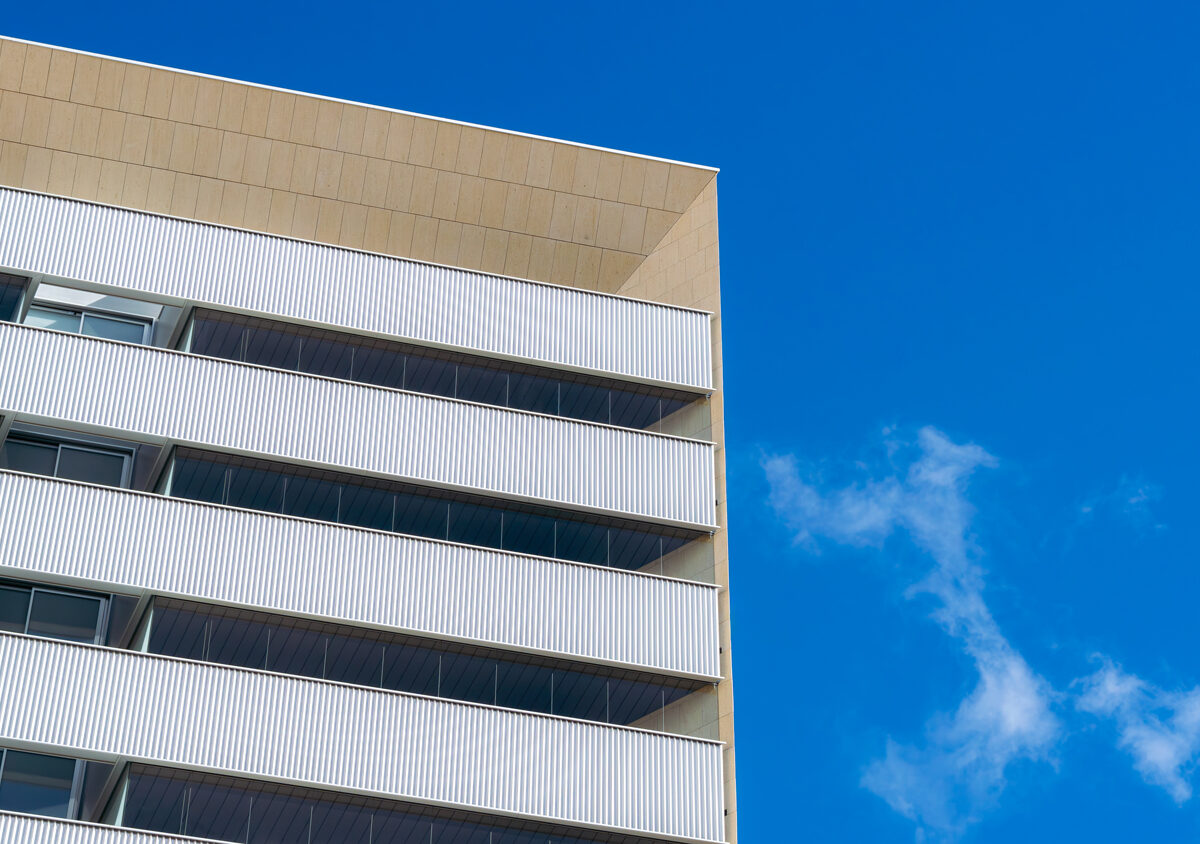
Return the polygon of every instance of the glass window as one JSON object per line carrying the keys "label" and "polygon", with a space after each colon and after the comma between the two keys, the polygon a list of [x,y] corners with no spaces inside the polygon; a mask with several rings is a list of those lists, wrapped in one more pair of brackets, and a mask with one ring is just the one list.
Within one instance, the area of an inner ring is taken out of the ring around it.
{"label": "glass window", "polygon": [[664,388],[637,386],[597,376],[562,373],[547,368],[492,359],[476,355],[418,347],[398,341],[374,340],[331,330],[294,326],[278,321],[200,310],[193,317],[190,351],[194,353],[344,379],[504,407],[640,429],[657,428],[665,412],[702,400],[697,396]]}
{"label": "glass window", "polygon": [[23,295],[27,278],[4,273],[0,273],[0,321],[12,321],[17,316],[18,308]]}
{"label": "glass window", "polygon": [[82,331],[83,335],[140,344],[144,343],[146,338],[146,323],[137,321],[121,319],[89,313],[83,315]]}
{"label": "glass window", "polygon": [[107,452],[62,445],[60,451],[56,477],[113,486],[121,486],[123,482],[127,457],[124,455]]}
{"label": "glass window", "polygon": [[100,599],[34,589],[27,632],[33,635],[75,642],[92,643],[96,641],[102,603]]}
{"label": "glass window", "polygon": [[80,328],[81,313],[65,311],[38,306],[31,306],[27,313],[24,324],[29,326],[78,333]]}
{"label": "glass window", "polygon": [[312,374],[344,379],[351,379],[354,347],[346,343],[307,335],[301,341],[299,367],[300,371]]}
{"label": "glass window", "polygon": [[15,633],[24,633],[27,619],[30,600],[30,590],[4,586],[0,586],[0,631]]}
{"label": "glass window", "polygon": [[456,392],[457,368],[454,362],[433,357],[418,355],[409,355],[406,364],[405,388],[417,392],[454,398]]}
{"label": "glass window", "polygon": [[57,459],[57,446],[50,444],[45,444],[9,439],[4,444],[0,454],[0,467],[12,470],[50,476],[54,476]]}
{"label": "glass window", "polygon": [[217,318],[213,314],[195,317],[192,329],[190,351],[196,354],[238,361],[243,360],[243,341],[244,325],[239,321]]}
{"label": "glass window", "polygon": [[326,521],[338,521],[342,484],[317,476],[296,475],[287,478],[284,494],[284,514]]}
{"label": "glass window", "polygon": [[3,767],[0,771],[0,810],[64,818],[68,817],[76,763],[74,759],[7,750],[3,754]]}
{"label": "glass window", "polygon": [[129,455],[107,450],[49,442],[11,438],[4,443],[0,453],[0,468],[5,468],[50,476],[114,486],[124,486]]}
{"label": "glass window", "polygon": [[244,344],[244,361],[264,366],[292,370],[298,369],[300,354],[300,339],[293,331],[259,326],[247,327]]}

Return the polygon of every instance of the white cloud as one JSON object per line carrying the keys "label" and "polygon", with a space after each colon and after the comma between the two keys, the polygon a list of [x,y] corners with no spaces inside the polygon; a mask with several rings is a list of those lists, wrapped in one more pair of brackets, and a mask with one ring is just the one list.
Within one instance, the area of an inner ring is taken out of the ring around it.
{"label": "white cloud", "polygon": [[1083,690],[1075,704],[1082,711],[1114,720],[1118,735],[1118,746],[1133,757],[1134,766],[1146,782],[1164,788],[1178,805],[1192,797],[1190,777],[1200,746],[1200,687],[1184,692],[1164,691],[1123,670],[1105,658],[1102,667],[1082,682]]}
{"label": "white cloud", "polygon": [[1161,531],[1166,529],[1167,525],[1156,520],[1152,507],[1161,497],[1161,488],[1142,479],[1122,475],[1115,488],[1092,494],[1078,506],[1079,521],[1084,524],[1102,513],[1125,520],[1136,529]]}
{"label": "white cloud", "polygon": [[920,830],[952,838],[961,832],[1003,790],[1007,766],[1021,759],[1045,759],[1062,729],[1050,706],[1054,693],[1004,637],[984,602],[979,553],[970,528],[976,511],[966,496],[967,483],[976,469],[995,466],[997,460],[975,444],[956,444],[938,430],[928,427],[919,430],[915,444],[898,442],[893,431],[884,432],[889,472],[882,478],[870,477],[840,489],[821,490],[816,479],[803,475],[794,456],[776,456],[764,460],[772,507],[804,546],[817,550],[822,539],[857,547],[881,548],[890,535],[901,530],[934,561],[931,570],[909,593],[929,593],[940,602],[935,617],[948,633],[959,640],[979,671],[979,683],[954,712],[937,716],[927,724],[925,745],[913,748],[889,740],[885,755],[868,766],[861,782],[896,810],[917,822]]}

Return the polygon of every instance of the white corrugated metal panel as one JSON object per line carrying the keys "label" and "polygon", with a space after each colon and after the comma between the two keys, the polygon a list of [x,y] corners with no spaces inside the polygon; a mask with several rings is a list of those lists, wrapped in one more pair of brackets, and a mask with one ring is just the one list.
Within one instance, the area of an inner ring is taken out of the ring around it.
{"label": "white corrugated metal panel", "polygon": [[717,743],[309,680],[0,633],[0,740],[35,743],[79,752],[338,789],[578,825],[717,842],[723,835],[722,746]]}
{"label": "white corrugated metal panel", "polygon": [[702,390],[712,389],[710,316],[702,312],[456,269],[17,190],[0,189],[0,266],[118,288],[176,304],[194,303],[310,322],[532,362]]}
{"label": "white corrugated metal panel", "polygon": [[[720,673],[717,587],[303,520],[40,477],[0,471],[0,571],[19,577],[23,572],[54,581],[194,599],[430,635],[715,680]],[[70,523],[71,530],[46,529]]]}
{"label": "white corrugated metal panel", "polygon": [[133,434],[498,495],[701,528],[715,524],[715,463],[711,444],[379,388],[9,324],[0,324],[0,410]]}
{"label": "white corrugated metal panel", "polygon": [[0,812],[0,842],[7,844],[193,844],[199,844],[205,840],[179,836],[144,832],[96,824]]}

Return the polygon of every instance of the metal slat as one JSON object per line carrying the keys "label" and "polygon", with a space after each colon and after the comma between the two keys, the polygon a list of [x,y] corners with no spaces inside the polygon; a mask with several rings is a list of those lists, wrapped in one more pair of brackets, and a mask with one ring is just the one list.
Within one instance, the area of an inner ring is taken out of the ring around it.
{"label": "metal slat", "polygon": [[[718,589],[712,586],[316,522],[79,483],[0,471],[0,573],[110,590],[152,593],[427,635],[714,680],[719,676]],[[70,524],[71,530],[48,530],[46,526]]]}
{"label": "metal slat", "polygon": [[361,385],[4,323],[0,325],[0,411],[111,431],[389,477],[710,530],[715,524],[715,464],[712,444]]}
{"label": "metal slat", "polygon": [[538,819],[694,841],[720,841],[723,834],[722,744],[393,693],[8,634],[0,636],[0,740],[108,758],[114,757]]}
{"label": "metal slat", "polygon": [[712,390],[711,317],[703,312],[440,266],[18,190],[0,188],[0,266],[110,287],[178,304],[191,303],[286,318],[548,365],[704,391]]}

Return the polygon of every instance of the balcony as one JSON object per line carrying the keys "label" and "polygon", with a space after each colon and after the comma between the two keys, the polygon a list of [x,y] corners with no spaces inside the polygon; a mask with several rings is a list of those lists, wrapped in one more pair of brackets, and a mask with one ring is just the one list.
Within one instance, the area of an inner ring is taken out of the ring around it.
{"label": "balcony", "polygon": [[696,391],[712,390],[711,321],[707,313],[424,263],[5,188],[0,190],[0,268],[55,279],[67,279],[120,295],[141,296],[161,304],[188,306],[197,304],[464,351]]}
{"label": "balcony", "polygon": [[400,694],[88,646],[0,633],[0,686],[7,690],[0,712],[0,741],[16,746],[66,750],[77,756],[206,771],[213,774],[310,787],[687,842],[719,842],[723,832],[721,744]]}
{"label": "balcony", "polygon": [[706,680],[719,679],[717,588],[707,585],[275,515],[91,485],[0,471],[0,574],[133,594],[161,595],[492,646]]}
{"label": "balcony", "polygon": [[700,530],[715,527],[715,465],[711,444],[281,371],[5,323],[0,325],[0,412],[28,421],[162,443],[183,444],[482,494]]}

